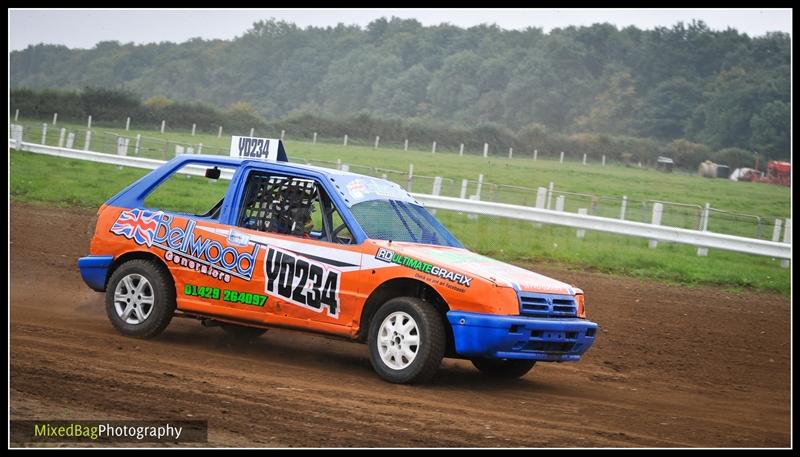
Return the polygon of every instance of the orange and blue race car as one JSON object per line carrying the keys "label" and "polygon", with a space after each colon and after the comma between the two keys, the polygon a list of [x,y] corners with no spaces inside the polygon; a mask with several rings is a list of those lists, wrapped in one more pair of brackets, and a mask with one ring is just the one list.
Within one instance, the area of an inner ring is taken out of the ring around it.
{"label": "orange and blue race car", "polygon": [[[112,197],[99,209],[89,255],[78,260],[81,276],[89,287],[105,294],[106,312],[113,326],[127,337],[150,338],[162,333],[174,316],[199,318],[205,325],[216,325],[237,338],[253,338],[276,326],[337,336],[367,343],[371,364],[380,377],[394,383],[421,383],[433,378],[444,357],[468,359],[485,375],[512,378],[524,376],[538,362],[577,361],[596,339],[598,325],[586,319],[583,291],[568,284],[471,252],[405,190],[393,182],[348,172],[289,163],[281,140],[233,136],[230,156],[181,155],[162,165]],[[174,210],[153,204],[152,194],[179,196],[187,182],[223,189],[203,214]]]}

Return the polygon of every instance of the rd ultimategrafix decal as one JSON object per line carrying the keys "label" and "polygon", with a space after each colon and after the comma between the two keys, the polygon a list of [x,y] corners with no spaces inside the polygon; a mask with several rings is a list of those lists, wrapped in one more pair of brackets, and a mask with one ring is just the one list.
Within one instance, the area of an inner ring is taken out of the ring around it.
{"label": "rd ultimategrafix decal", "polygon": [[462,274],[453,272],[444,268],[419,260],[399,254],[384,248],[380,248],[376,254],[376,259],[389,263],[393,263],[403,266],[444,279],[462,286],[470,287],[472,278]]}

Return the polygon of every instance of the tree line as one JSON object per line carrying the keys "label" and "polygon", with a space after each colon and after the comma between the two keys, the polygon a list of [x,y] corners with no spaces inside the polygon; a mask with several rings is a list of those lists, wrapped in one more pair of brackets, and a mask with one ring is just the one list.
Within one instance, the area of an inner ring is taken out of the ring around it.
{"label": "tree line", "polygon": [[557,135],[598,134],[648,139],[660,142],[683,140],[717,149],[736,147],[772,158],[789,159],[790,105],[790,35],[780,32],[752,38],[735,30],[713,31],[700,20],[647,30],[630,27],[619,29],[609,24],[554,29],[548,33],[534,27],[523,30],[506,30],[490,25],[461,28],[447,24],[424,26],[414,19],[381,18],[366,26],[300,27],[279,20],[259,21],[235,40],[191,40],[179,44],[167,42],[140,45],[102,42],[91,49],[69,49],[63,46],[41,44],[10,53],[10,81],[12,89],[80,89],[87,86],[126,89],[146,97],[163,96],[184,103],[197,102],[228,107],[236,103],[249,103],[258,115],[271,120],[307,114],[323,117],[363,114],[384,120],[401,119],[449,125],[456,129],[490,123],[515,131],[540,128]]}

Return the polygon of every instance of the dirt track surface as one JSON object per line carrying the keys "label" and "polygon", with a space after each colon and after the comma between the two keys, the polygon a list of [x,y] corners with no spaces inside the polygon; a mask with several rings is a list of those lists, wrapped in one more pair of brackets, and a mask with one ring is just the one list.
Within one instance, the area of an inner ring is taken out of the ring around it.
{"label": "dirt track surface", "polygon": [[528,264],[539,272],[570,282],[586,290],[589,317],[601,325],[598,341],[580,363],[538,364],[526,377],[513,382],[494,382],[482,376],[469,362],[447,359],[432,385],[402,386],[385,383],[372,372],[364,345],[284,330],[273,330],[249,345],[231,345],[218,328],[202,328],[196,320],[176,319],[158,339],[147,341],[126,338],[115,332],[104,313],[103,295],[89,290],[80,278],[75,261],[88,251],[87,227],[93,212],[13,204],[11,209],[11,419],[208,419],[210,446],[297,447],[520,447],[683,447],[786,447],[790,445],[790,351],[789,300],[779,295],[747,292],[733,294],[717,288],[690,288]]}

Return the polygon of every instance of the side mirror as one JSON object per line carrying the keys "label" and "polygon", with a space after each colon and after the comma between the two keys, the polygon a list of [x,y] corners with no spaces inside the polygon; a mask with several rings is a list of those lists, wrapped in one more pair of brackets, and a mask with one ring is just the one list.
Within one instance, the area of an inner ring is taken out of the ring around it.
{"label": "side mirror", "polygon": [[215,167],[214,168],[210,168],[205,170],[205,177],[211,179],[219,179],[220,175],[221,175],[221,171],[219,168]]}

